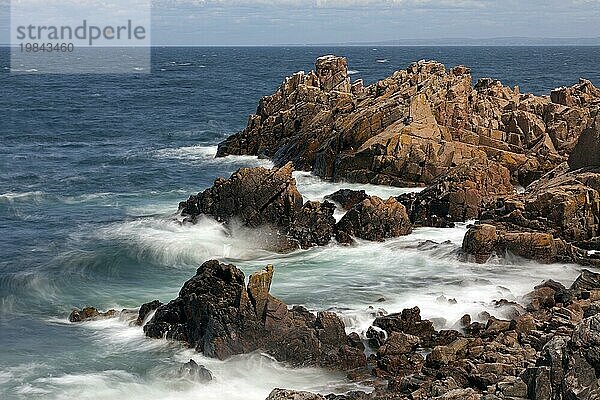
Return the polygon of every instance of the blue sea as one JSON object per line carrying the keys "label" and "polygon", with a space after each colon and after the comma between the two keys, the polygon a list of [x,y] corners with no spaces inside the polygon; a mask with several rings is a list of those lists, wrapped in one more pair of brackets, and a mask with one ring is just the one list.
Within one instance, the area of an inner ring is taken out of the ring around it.
{"label": "blue sea", "polygon": [[[355,247],[329,246],[280,256],[258,248],[251,231],[240,229],[229,231],[208,218],[191,227],[176,222],[178,202],[210,186],[216,177],[227,176],[241,166],[269,166],[269,161],[248,157],[214,158],[217,143],[245,126],[248,115],[255,111],[260,97],[272,93],[285,77],[299,70],[311,70],[316,57],[330,53],[348,57],[351,77],[372,83],[420,59],[436,59],[450,67],[462,64],[471,67],[475,79],[490,76],[526,92],[548,94],[553,87],[573,85],[582,76],[600,86],[600,47],[340,47],[212,48],[153,48],[151,74],[101,75],[75,75],[11,74],[8,48],[0,48],[0,399],[113,399],[123,395],[130,399],[264,399],[274,386],[328,392],[342,392],[354,386],[341,375],[316,369],[292,370],[261,354],[238,356],[224,362],[208,359],[174,342],[147,339],[124,318],[73,324],[67,320],[70,310],[90,305],[103,309],[135,308],[155,298],[165,302],[177,296],[180,287],[203,261],[214,258],[234,263],[249,273],[269,263],[276,265],[273,293],[289,304],[302,304],[313,310],[333,309],[342,315],[350,331],[365,333],[379,307],[393,313],[418,304],[424,316],[433,319],[438,327],[452,327],[463,314],[486,310],[502,314],[489,303],[496,298],[517,299],[546,277],[569,282],[579,273],[574,265],[542,265],[517,259],[495,260],[483,266],[458,262],[454,255],[466,230],[464,223],[453,229],[418,228],[413,235],[380,243],[359,242]],[[318,200],[341,187],[364,188],[370,193],[386,197],[415,189],[327,183],[305,172],[295,173],[304,198]],[[175,376],[178,366],[192,358],[210,369],[216,379],[205,385]],[[450,241],[442,246],[417,247],[424,240]]]}

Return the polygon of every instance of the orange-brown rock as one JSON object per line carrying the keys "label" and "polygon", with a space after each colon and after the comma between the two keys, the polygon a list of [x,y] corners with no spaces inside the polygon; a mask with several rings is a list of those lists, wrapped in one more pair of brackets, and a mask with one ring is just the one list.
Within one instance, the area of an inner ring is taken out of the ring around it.
{"label": "orange-brown rock", "polygon": [[600,98],[600,91],[585,80],[570,88],[560,88],[543,97],[520,93],[492,79],[482,79],[473,86],[469,68],[461,66],[450,69],[435,61],[421,61],[394,73],[389,77],[364,88],[362,81],[351,83],[347,71],[347,61],[342,57],[328,56],[317,60],[315,70],[308,73],[300,72],[286,79],[275,93],[262,99],[255,114],[250,116],[246,129],[230,137],[219,146],[218,156],[233,154],[263,155],[272,158],[278,166],[292,160],[298,169],[310,170],[327,179],[395,185],[421,185],[430,183],[453,167],[475,158],[485,158],[499,163],[509,169],[512,180],[525,186],[560,164],[573,149],[580,134],[589,126],[591,115]]}

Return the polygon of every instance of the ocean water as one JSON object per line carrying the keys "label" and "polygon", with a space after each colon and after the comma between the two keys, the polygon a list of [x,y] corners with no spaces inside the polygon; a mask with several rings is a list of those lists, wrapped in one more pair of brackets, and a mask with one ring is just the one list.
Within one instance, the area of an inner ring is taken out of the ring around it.
{"label": "ocean water", "polygon": [[[458,262],[456,254],[467,226],[450,229],[417,229],[413,235],[380,243],[360,243],[354,247],[330,246],[284,255],[273,254],[256,247],[252,232],[242,229],[227,233],[219,224],[207,218],[195,226],[182,226],[174,222],[178,202],[243,166],[270,165],[268,161],[247,157],[214,158],[217,143],[244,126],[261,96],[272,93],[284,77],[298,70],[310,70],[317,56],[329,54],[347,55],[353,79],[362,78],[369,84],[418,59],[437,59],[449,66],[467,64],[476,78],[490,76],[540,95],[555,87],[574,84],[582,76],[600,85],[600,47],[563,48],[433,48],[337,48],[153,48],[153,70],[151,75],[11,75],[7,48],[0,50],[0,399],[110,399],[125,395],[132,399],[264,399],[274,386],[340,393],[353,387],[342,375],[315,369],[292,370],[260,354],[239,356],[224,362],[208,359],[174,342],[146,339],[139,328],[117,319],[70,325],[67,318],[73,307],[134,308],[149,300],[170,301],[203,261],[214,258],[234,263],[249,273],[271,263],[277,267],[272,291],[289,304],[302,304],[313,310],[333,309],[342,315],[350,331],[364,332],[380,307],[391,313],[416,305],[440,327],[452,327],[463,314],[487,310],[501,317],[503,310],[493,308],[492,299],[517,299],[542,279],[551,278],[568,283],[579,273],[574,265],[542,265],[514,258],[478,265]],[[301,193],[308,199],[318,199],[342,187],[364,187],[368,193],[387,197],[409,189],[327,183],[305,172],[295,173]],[[180,364],[192,358],[209,367],[216,379],[204,385],[172,377]],[[427,240],[446,243],[440,246],[418,245]]]}

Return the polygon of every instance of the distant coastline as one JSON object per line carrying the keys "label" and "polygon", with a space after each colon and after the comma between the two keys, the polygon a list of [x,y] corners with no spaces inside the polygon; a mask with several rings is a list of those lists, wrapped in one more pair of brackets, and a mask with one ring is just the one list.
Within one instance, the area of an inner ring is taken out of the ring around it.
{"label": "distant coastline", "polygon": [[[422,39],[402,39],[381,41],[349,42],[315,43],[287,43],[258,45],[238,44],[223,45],[221,44],[177,44],[157,43],[152,45],[152,47],[338,47],[358,47],[369,46],[392,47],[591,47],[600,46],[600,37],[566,38],[542,38],[520,37],[499,37],[495,38],[444,38]],[[0,43],[0,47],[10,47],[11,43]]]}

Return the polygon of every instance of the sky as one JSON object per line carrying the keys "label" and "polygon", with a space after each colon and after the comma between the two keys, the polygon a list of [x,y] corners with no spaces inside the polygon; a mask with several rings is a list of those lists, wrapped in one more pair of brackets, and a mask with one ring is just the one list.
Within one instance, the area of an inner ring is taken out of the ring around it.
{"label": "sky", "polygon": [[[552,38],[600,37],[600,0],[350,0],[153,0],[152,23],[152,40],[154,45],[256,45],[354,43],[417,39],[518,37]],[[9,0],[0,0],[0,43],[7,43],[9,35]],[[45,0],[43,4],[75,2],[87,0]],[[11,0],[17,2],[38,2],[41,0]]]}

